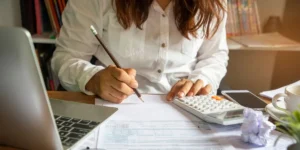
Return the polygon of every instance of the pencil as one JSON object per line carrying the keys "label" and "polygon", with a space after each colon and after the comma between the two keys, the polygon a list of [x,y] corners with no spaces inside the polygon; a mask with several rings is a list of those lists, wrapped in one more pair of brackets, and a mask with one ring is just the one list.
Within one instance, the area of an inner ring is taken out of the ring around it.
{"label": "pencil", "polygon": [[[97,30],[93,27],[95,26],[91,25],[90,28],[92,32],[96,38],[102,46],[106,52],[118,68],[121,68],[120,64],[118,62],[108,49],[101,40],[98,35]],[[136,90],[138,89],[132,88],[133,90],[141,101],[144,102],[142,98],[141,99],[141,94]]]}

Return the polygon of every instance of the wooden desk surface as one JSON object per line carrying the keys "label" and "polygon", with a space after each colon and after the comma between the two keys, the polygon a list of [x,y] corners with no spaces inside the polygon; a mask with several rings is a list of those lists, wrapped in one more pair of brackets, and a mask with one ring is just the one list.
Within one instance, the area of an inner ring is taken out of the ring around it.
{"label": "wooden desk surface", "polygon": [[[49,98],[58,99],[60,99],[65,100],[78,102],[90,104],[94,104],[95,102],[95,96],[92,96],[86,95],[80,92],[75,92],[59,91],[48,91],[48,94]],[[270,99],[259,96],[262,100],[269,104],[271,101]]]}
{"label": "wooden desk surface", "polygon": [[94,104],[95,102],[95,96],[92,96],[86,95],[80,92],[75,92],[59,91],[49,91],[47,92],[49,97],[50,98],[55,99],[59,99],[63,100],[79,102],[84,103],[90,104]]}

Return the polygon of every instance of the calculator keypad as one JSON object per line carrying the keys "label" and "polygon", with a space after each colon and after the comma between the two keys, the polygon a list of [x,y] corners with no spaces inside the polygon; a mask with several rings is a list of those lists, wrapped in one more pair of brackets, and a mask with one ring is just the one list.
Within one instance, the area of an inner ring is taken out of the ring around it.
{"label": "calculator keypad", "polygon": [[180,102],[185,104],[187,106],[197,110],[202,113],[206,114],[223,112],[226,111],[243,109],[243,107],[242,106],[238,104],[225,99],[221,99],[217,100],[211,95],[201,95],[203,96],[185,97],[181,98],[177,98]]}

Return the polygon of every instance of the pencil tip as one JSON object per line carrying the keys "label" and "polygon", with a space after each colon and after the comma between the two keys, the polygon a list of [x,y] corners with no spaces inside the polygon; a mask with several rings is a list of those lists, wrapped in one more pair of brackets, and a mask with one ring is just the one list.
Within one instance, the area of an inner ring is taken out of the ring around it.
{"label": "pencil tip", "polygon": [[140,96],[139,98],[143,103],[144,101]]}

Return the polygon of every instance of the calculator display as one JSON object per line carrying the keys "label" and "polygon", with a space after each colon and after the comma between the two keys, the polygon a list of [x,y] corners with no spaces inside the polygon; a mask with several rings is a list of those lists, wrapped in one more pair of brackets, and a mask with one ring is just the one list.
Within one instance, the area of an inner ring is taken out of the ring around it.
{"label": "calculator display", "polygon": [[239,110],[235,111],[231,111],[227,112],[227,113],[224,119],[229,119],[233,118],[242,117],[243,115],[243,110]]}

